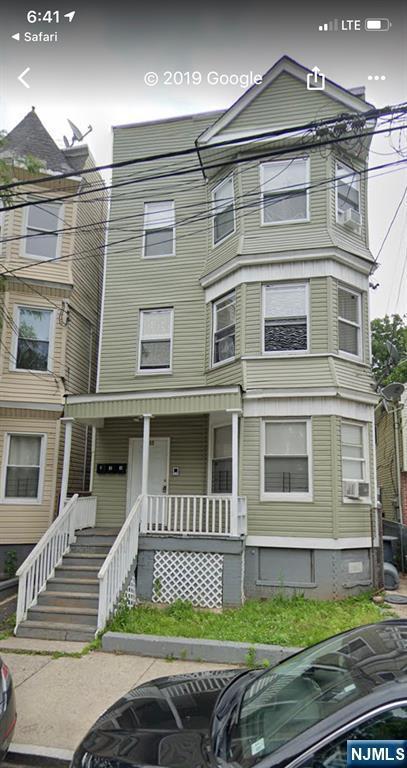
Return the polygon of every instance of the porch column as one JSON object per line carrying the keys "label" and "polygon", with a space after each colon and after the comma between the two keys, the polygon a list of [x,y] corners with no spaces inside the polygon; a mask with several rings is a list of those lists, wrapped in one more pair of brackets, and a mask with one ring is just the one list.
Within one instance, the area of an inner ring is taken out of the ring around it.
{"label": "porch column", "polygon": [[148,486],[149,464],[150,425],[152,414],[143,414],[143,439],[142,462],[142,472],[141,495],[143,496],[142,509],[142,529],[146,531],[147,525],[147,502]]}
{"label": "porch column", "polygon": [[232,488],[231,511],[231,533],[234,535],[238,535],[237,523],[238,513],[239,476],[239,417],[241,413],[241,409],[231,411],[232,415]]}
{"label": "porch column", "polygon": [[66,503],[69,475],[71,450],[72,436],[72,429],[74,421],[74,418],[70,417],[64,417],[59,420],[65,424],[64,450],[63,459],[63,464],[60,495],[58,515],[61,513]]}

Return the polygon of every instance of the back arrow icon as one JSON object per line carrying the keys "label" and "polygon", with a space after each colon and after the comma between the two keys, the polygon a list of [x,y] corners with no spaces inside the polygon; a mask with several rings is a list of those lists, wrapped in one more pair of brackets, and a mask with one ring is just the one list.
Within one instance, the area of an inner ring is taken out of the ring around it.
{"label": "back arrow icon", "polygon": [[25,75],[30,71],[30,67],[27,67],[18,77],[17,79],[27,88],[30,88],[29,84],[24,80]]}

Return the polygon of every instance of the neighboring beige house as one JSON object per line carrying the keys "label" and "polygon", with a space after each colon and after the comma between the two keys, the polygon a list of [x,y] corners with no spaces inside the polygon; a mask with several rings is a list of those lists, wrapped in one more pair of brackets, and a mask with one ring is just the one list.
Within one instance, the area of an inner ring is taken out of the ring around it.
{"label": "neighboring beige house", "polygon": [[399,402],[389,405],[387,411],[382,404],[376,410],[377,477],[383,516],[386,521],[403,522],[407,527],[407,394],[405,390]]}
{"label": "neighboring beige house", "polygon": [[[77,202],[76,193],[101,180],[98,174],[81,175],[81,170],[95,165],[86,144],[60,151],[33,108],[8,135],[1,155],[13,163],[16,179],[27,180],[44,177],[46,182],[20,187],[12,203],[32,201],[29,206],[3,213],[0,226],[0,271],[2,279],[0,290],[0,573],[4,567],[4,560],[10,550],[16,550],[18,562],[22,561],[50,525],[57,511],[61,480],[61,439],[64,429],[61,423],[65,392],[93,392],[95,387],[104,239],[104,226],[92,226],[106,217],[101,193],[90,203]],[[74,427],[72,438],[72,458],[68,486],[69,491],[88,491],[91,439],[88,427],[79,424]],[[25,168],[24,159],[30,156],[42,161],[41,171],[30,174]],[[56,173],[70,174],[66,179],[51,183]],[[67,199],[41,202],[50,197]]]}

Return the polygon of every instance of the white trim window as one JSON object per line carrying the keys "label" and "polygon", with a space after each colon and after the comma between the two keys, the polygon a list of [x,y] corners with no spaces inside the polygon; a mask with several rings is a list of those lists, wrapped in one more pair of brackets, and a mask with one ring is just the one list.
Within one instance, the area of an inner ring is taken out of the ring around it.
{"label": "white trim window", "polygon": [[341,162],[337,161],[335,167],[336,189],[336,218],[338,222],[343,223],[345,219],[345,211],[352,210],[355,214],[360,216],[360,174],[350,167]]}
{"label": "white trim window", "polygon": [[26,502],[37,503],[41,500],[43,480],[43,474],[45,443],[45,434],[37,434],[7,433],[6,437],[5,454],[6,458],[4,471],[3,494],[4,501],[17,503]]}
{"label": "white trim window", "polygon": [[282,353],[303,352],[308,350],[308,283],[267,284],[263,289],[263,353]]}
{"label": "white trim window", "polygon": [[51,345],[54,311],[26,306],[17,306],[16,311],[16,317],[12,368],[16,370],[21,370],[45,372],[49,371],[51,364]]}
{"label": "white trim window", "polygon": [[213,245],[220,243],[235,231],[234,191],[234,187],[233,174],[218,184],[212,191],[213,217]]}
{"label": "white trim window", "polygon": [[217,494],[232,493],[232,429],[231,425],[222,425],[213,427],[212,440],[211,480],[211,492]]}
{"label": "white trim window", "polygon": [[161,309],[140,310],[140,333],[139,356],[139,372],[146,373],[159,373],[171,371],[172,357],[173,319],[173,308],[159,308]]}
{"label": "white trim window", "polygon": [[262,224],[265,225],[298,222],[304,222],[309,220],[309,194],[308,190],[310,169],[310,159],[305,157],[268,162],[260,164],[260,178],[262,194]]}
{"label": "white trim window", "polygon": [[144,257],[149,258],[167,256],[171,256],[175,254],[175,210],[174,201],[158,201],[144,203]]}
{"label": "white trim window", "polygon": [[43,202],[36,200],[27,207],[26,224],[25,255],[40,260],[54,260],[59,254],[59,237],[56,231],[62,226],[61,221],[61,216],[62,204],[55,202]]}
{"label": "white trim window", "polygon": [[[344,483],[367,483],[369,479],[368,464],[368,438],[367,425],[350,422],[343,420],[341,426],[341,442],[342,464],[342,478]],[[363,495],[358,492],[355,496]]]}
{"label": "white trim window", "polygon": [[309,419],[303,420],[284,420],[264,421],[262,441],[263,448],[262,467],[262,486],[261,493],[262,497],[278,500],[311,500],[312,495],[311,482],[311,423]]}
{"label": "white trim window", "polygon": [[213,366],[234,359],[235,355],[235,331],[236,309],[236,297],[234,291],[229,294],[219,299],[213,303],[213,331],[212,360]]}
{"label": "white trim window", "polygon": [[359,358],[361,354],[361,294],[345,287],[338,286],[338,341],[339,351]]}

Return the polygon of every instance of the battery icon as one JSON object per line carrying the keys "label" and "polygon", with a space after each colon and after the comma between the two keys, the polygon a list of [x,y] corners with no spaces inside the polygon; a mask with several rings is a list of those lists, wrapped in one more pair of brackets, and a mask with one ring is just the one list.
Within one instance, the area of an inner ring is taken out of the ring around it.
{"label": "battery icon", "polygon": [[391,28],[391,23],[389,19],[383,18],[378,18],[374,19],[365,19],[365,29],[368,31],[387,31]]}

